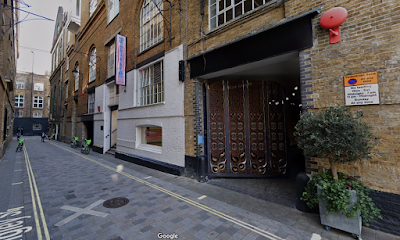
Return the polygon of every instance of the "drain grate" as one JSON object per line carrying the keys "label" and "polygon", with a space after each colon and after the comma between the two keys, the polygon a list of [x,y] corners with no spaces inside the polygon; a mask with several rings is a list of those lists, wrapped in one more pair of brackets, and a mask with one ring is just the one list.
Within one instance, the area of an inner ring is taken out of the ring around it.
{"label": "drain grate", "polygon": [[105,201],[103,204],[104,207],[109,208],[118,208],[123,206],[129,203],[129,200],[126,198],[120,197],[116,197],[118,198],[113,198]]}

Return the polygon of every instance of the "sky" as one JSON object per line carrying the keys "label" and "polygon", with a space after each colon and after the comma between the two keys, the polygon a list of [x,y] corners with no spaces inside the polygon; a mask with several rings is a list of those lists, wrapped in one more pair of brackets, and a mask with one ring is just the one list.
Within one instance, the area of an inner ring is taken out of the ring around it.
{"label": "sky", "polygon": [[[17,60],[17,72],[32,72],[43,75],[46,71],[50,72],[51,68],[51,56],[50,52],[53,38],[55,22],[59,5],[60,6],[66,6],[71,0],[13,0],[20,2],[20,9],[39,15],[52,20],[52,21],[42,18],[20,11],[20,21],[23,21],[19,25],[19,57]],[[26,6],[25,3],[31,7]]]}

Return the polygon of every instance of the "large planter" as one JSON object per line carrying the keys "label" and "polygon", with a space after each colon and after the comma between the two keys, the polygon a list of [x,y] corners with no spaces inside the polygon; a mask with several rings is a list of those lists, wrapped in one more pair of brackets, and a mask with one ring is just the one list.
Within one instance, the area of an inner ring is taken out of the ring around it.
{"label": "large planter", "polygon": [[[330,227],[342,230],[351,233],[360,240],[361,238],[362,220],[359,212],[357,213],[357,217],[347,217],[342,213],[328,213],[326,207],[324,203],[320,201],[319,206],[321,224],[323,224],[328,231]],[[351,195],[350,204],[349,202],[349,207],[351,207],[356,203],[357,199],[357,194],[355,190],[349,190]],[[320,194],[321,190],[320,188],[317,188],[318,194]]]}

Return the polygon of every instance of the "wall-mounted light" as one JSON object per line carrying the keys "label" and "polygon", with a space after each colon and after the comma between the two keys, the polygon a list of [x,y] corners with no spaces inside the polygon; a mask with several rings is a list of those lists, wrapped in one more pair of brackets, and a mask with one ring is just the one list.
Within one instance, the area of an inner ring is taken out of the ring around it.
{"label": "wall-mounted light", "polygon": [[79,73],[76,69],[75,67],[72,71],[73,76],[76,78],[79,76]]}

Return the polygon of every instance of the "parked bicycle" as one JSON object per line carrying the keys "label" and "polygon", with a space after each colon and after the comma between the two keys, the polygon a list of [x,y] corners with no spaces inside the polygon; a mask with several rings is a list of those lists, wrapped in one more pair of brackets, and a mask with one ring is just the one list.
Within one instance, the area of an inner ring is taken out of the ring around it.
{"label": "parked bicycle", "polygon": [[55,133],[54,133],[49,137],[48,135],[47,138],[48,140],[52,140],[53,139],[54,141],[55,137]]}
{"label": "parked bicycle", "polygon": [[18,144],[16,149],[16,153],[17,152],[23,149],[23,147],[24,139],[20,138],[18,140]]}
{"label": "parked bicycle", "polygon": [[75,137],[71,139],[71,147],[74,148],[78,147],[78,142],[79,138],[77,137]]}
{"label": "parked bicycle", "polygon": [[90,140],[84,139],[85,143],[86,144],[82,144],[81,152],[87,155],[89,154],[90,150],[89,146],[90,146],[92,140]]}

